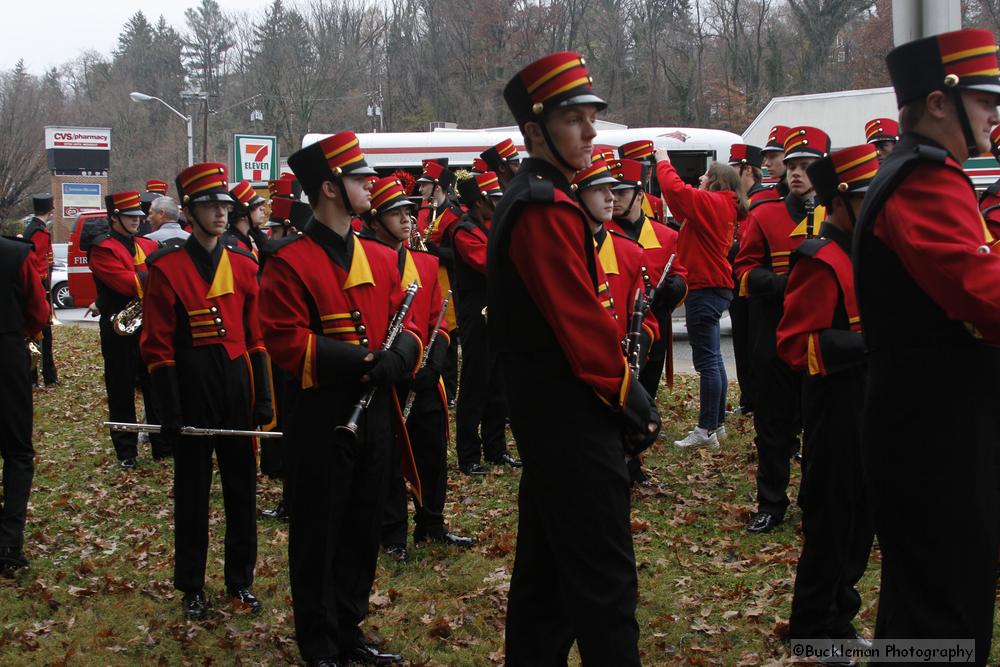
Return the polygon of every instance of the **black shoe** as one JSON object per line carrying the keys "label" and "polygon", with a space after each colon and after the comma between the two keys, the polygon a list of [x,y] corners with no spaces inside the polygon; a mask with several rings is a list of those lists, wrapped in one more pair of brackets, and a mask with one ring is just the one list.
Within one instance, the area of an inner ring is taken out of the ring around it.
{"label": "black shoe", "polygon": [[454,410],[457,406],[457,404],[456,399],[452,398],[448,400],[448,406],[449,410]]}
{"label": "black shoe", "polygon": [[322,659],[310,660],[306,662],[307,667],[339,667],[340,664],[336,658],[320,658]]}
{"label": "black shoe", "polygon": [[406,545],[388,545],[383,548],[383,552],[387,555],[392,557],[401,563],[405,563],[409,562],[409,555]]}
{"label": "black shoe", "polygon": [[155,452],[151,455],[154,461],[159,461],[171,459],[173,458],[173,453],[169,451],[167,452]]}
{"label": "black shoe", "polygon": [[495,465],[507,465],[513,468],[521,468],[523,465],[521,461],[517,459],[507,452],[504,452],[497,460],[490,459],[486,459],[491,463]]}
{"label": "black shoe", "polygon": [[202,620],[207,616],[208,608],[208,603],[203,591],[199,591],[192,593],[185,593],[183,597],[182,604],[185,616],[189,620]]}
{"label": "black shoe", "polygon": [[135,457],[126,457],[128,458],[121,459],[119,463],[121,468],[129,470],[137,467],[137,463]]}
{"label": "black shoe", "polygon": [[403,657],[400,655],[381,651],[376,645],[360,640],[350,654],[350,660],[359,663],[369,665],[390,665],[403,663]]}
{"label": "black shoe", "polygon": [[229,595],[232,600],[237,603],[248,607],[251,613],[255,615],[261,612],[262,606],[260,602],[250,590],[249,588],[239,588],[229,590]]}
{"label": "black shoe", "polygon": [[14,547],[0,547],[0,576],[7,578],[13,578],[19,570],[29,567],[29,561],[25,558],[21,549]]}
{"label": "black shoe", "polygon": [[288,520],[288,514],[287,507],[282,499],[273,509],[267,510],[262,510],[261,512],[262,516],[269,518],[281,520]]}
{"label": "black shoe", "polygon": [[487,475],[488,471],[484,466],[478,463],[472,463],[474,464],[462,465],[459,466],[461,472],[466,475],[471,476],[483,476]]}
{"label": "black shoe", "polygon": [[772,514],[767,512],[760,511],[756,513],[747,526],[747,531],[753,533],[764,533],[769,532],[783,521]]}
{"label": "black shoe", "polygon": [[462,536],[446,531],[442,527],[441,531],[419,532],[415,530],[413,538],[415,544],[428,543],[432,542],[465,549],[470,548],[475,545],[475,539],[473,538]]}
{"label": "black shoe", "polygon": [[802,464],[803,460],[802,454],[801,451],[798,451],[793,454],[792,459],[794,461],[800,465]]}
{"label": "black shoe", "polygon": [[841,635],[837,636],[831,635],[833,639],[839,640],[851,643],[854,647],[866,650],[872,649],[873,647],[872,641],[865,638],[852,627],[851,627],[849,631]]}

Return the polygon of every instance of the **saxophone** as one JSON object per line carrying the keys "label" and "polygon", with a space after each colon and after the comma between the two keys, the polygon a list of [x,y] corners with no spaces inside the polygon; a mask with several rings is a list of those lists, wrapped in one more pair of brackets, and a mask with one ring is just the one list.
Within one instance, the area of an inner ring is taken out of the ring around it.
{"label": "saxophone", "polygon": [[115,333],[121,336],[127,336],[134,335],[142,325],[142,300],[138,298],[133,299],[120,311],[111,316],[111,321],[112,327]]}

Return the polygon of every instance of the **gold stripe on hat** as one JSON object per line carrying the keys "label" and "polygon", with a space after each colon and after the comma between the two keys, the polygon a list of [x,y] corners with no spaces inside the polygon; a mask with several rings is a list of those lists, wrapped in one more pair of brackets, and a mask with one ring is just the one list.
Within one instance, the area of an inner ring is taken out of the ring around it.
{"label": "gold stripe on hat", "polygon": [[222,173],[218,167],[211,167],[195,174],[185,181],[182,181],[181,185],[186,188],[186,186],[195,181],[206,176],[214,174],[220,174]]}
{"label": "gold stripe on hat", "polygon": [[354,138],[353,140],[342,146],[337,148],[332,151],[328,153],[324,152],[324,155],[327,160],[329,160],[338,155],[358,145],[359,142],[357,138]]}
{"label": "gold stripe on hat", "polygon": [[583,76],[561,87],[550,93],[546,99],[549,99],[554,96],[583,84],[590,84],[590,76]]}
{"label": "gold stripe on hat", "polygon": [[873,152],[869,152],[861,157],[845,164],[836,167],[836,172],[839,174],[867,161],[876,159],[876,154]]}
{"label": "gold stripe on hat", "polygon": [[561,73],[579,65],[582,66],[582,62],[578,58],[562,64],[554,68],[526,88],[529,95],[556,76]]}
{"label": "gold stripe on hat", "polygon": [[986,46],[976,47],[942,56],[942,63],[946,64],[969,57],[972,57],[997,52],[997,46],[993,44]]}

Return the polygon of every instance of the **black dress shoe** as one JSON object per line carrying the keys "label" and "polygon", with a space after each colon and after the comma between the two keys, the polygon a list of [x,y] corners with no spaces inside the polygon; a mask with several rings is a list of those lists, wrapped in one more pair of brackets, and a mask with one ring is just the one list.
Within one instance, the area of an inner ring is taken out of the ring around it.
{"label": "black dress shoe", "polygon": [[488,471],[484,466],[478,463],[463,465],[459,467],[462,473],[469,476],[483,476],[487,475]]}
{"label": "black dress shoe", "polygon": [[29,567],[29,561],[25,558],[21,549],[14,547],[0,547],[0,576],[7,578],[14,578],[19,570]]}
{"label": "black dress shoe", "polygon": [[409,562],[409,554],[406,545],[388,545],[383,548],[383,552],[387,555],[392,557],[401,563],[405,563]]}
{"label": "black dress shoe", "polygon": [[867,650],[873,648],[872,642],[864,637],[854,629],[852,626],[849,631],[839,635],[830,635],[834,639],[840,640],[851,643],[855,647]]}
{"label": "black dress shoe", "polygon": [[202,620],[207,616],[208,608],[208,603],[203,591],[199,591],[192,593],[185,593],[183,597],[182,604],[185,616],[189,620]]}
{"label": "black dress shoe", "polygon": [[504,452],[497,460],[490,459],[486,459],[491,463],[495,465],[507,465],[513,468],[521,468],[523,464],[520,460],[517,459],[507,452]]}
{"label": "black dress shoe", "polygon": [[404,659],[401,655],[381,651],[377,646],[362,640],[354,648],[350,654],[350,660],[359,663],[369,665],[391,665],[395,664],[402,665]]}
{"label": "black dress shoe", "polygon": [[764,533],[769,532],[782,522],[781,520],[767,512],[757,512],[747,526],[748,532],[755,533]]}
{"label": "black dress shoe", "polygon": [[251,613],[255,615],[261,612],[262,606],[260,602],[250,590],[248,587],[229,590],[229,595],[234,601],[246,606],[250,609]]}
{"label": "black dress shoe", "polygon": [[282,499],[273,509],[267,510],[262,510],[261,512],[262,516],[269,518],[281,520],[288,520],[288,514],[287,507]]}
{"label": "black dress shoe", "polygon": [[129,470],[137,467],[137,463],[135,457],[129,457],[119,460],[120,468]]}
{"label": "black dress shoe", "polygon": [[322,659],[310,660],[306,662],[307,667],[338,667],[341,663],[335,658],[320,658]]}
{"label": "black dress shoe", "polygon": [[443,528],[438,531],[420,532],[415,529],[413,539],[415,544],[427,543],[431,542],[443,544],[460,548],[471,548],[475,543],[475,539],[468,537],[462,536],[446,531]]}

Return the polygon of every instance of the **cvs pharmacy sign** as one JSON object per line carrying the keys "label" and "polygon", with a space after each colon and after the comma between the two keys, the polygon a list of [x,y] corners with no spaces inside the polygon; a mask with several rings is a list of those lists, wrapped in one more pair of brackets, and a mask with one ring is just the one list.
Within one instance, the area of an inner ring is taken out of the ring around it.
{"label": "cvs pharmacy sign", "polygon": [[232,176],[232,183],[246,180],[255,185],[265,185],[268,180],[277,179],[278,173],[277,137],[273,136],[247,135],[236,134],[233,141],[234,149]]}

